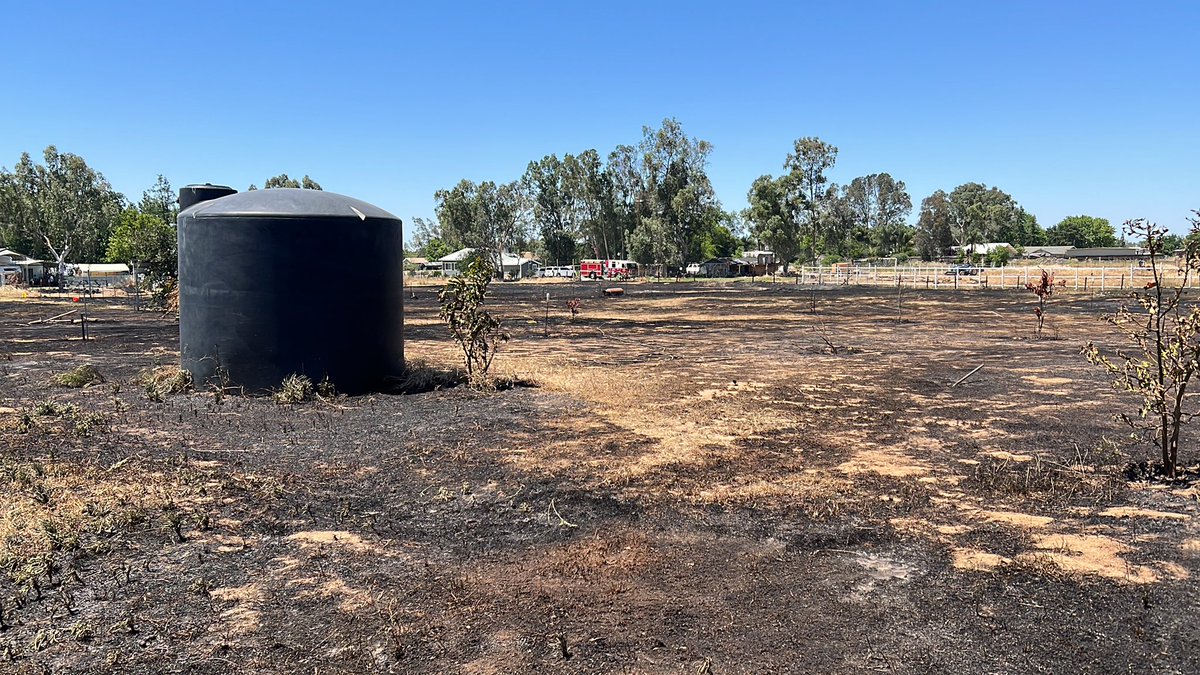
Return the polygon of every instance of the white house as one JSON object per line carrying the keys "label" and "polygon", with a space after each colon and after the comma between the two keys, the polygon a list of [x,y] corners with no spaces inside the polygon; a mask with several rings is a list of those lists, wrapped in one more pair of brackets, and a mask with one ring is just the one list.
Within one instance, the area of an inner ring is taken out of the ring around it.
{"label": "white house", "polygon": [[[538,276],[540,262],[535,259],[520,257],[504,251],[501,257],[502,274],[505,279],[518,279]],[[457,276],[459,272],[458,265],[475,252],[475,248],[465,248],[440,258],[437,262],[441,264],[443,274],[447,276]]]}
{"label": "white house", "polygon": [[956,252],[965,252],[971,255],[978,255],[985,256],[999,249],[1009,249],[1015,252],[1015,247],[1008,243],[1004,242],[993,242],[989,243],[975,244],[967,246],[953,246],[952,250]]}

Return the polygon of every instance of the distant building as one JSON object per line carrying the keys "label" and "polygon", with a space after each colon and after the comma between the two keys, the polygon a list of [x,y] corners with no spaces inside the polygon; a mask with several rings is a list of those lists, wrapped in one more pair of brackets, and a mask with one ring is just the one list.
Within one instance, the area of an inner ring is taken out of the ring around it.
{"label": "distant building", "polygon": [[38,283],[46,275],[47,267],[44,261],[36,260],[7,248],[0,248],[0,285],[6,284],[6,280],[14,275],[19,278],[20,283],[31,285]]}
{"label": "distant building", "polygon": [[[536,277],[541,265],[539,260],[516,256],[505,251],[501,257],[502,276],[506,279],[516,279]],[[475,248],[465,248],[438,259],[436,263],[440,264],[442,273],[447,276],[456,276],[460,273],[459,265],[475,252]]]}
{"label": "distant building", "polygon": [[985,256],[997,250],[1006,249],[1015,252],[1015,247],[1006,242],[993,242],[989,243],[975,244],[965,246],[954,246],[950,248],[956,253],[966,253],[973,256]]}
{"label": "distant building", "polygon": [[1142,258],[1148,255],[1147,250],[1134,247],[1085,247],[1063,246],[1026,246],[1023,255],[1027,258],[1057,258],[1071,260],[1125,260]]}

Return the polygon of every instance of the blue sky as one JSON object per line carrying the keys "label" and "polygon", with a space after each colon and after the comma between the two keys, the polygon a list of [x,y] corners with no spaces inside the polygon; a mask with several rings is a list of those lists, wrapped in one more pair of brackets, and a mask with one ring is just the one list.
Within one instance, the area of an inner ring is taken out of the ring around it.
{"label": "blue sky", "polygon": [[12,167],[23,150],[37,156],[48,143],[80,155],[135,200],[162,172],[175,186],[206,181],[244,188],[279,173],[310,175],[328,189],[365,199],[404,218],[433,215],[433,192],[463,179],[504,181],[519,178],[530,159],[638,141],[642,127],[675,116],[689,134],[713,143],[709,175],[725,208],[743,209],[751,180],[765,173],[777,174],[794,138],[815,135],[841,148],[831,179],[842,184],[859,175],[885,171],[906,182],[915,205],[932,192],[973,180],[1002,188],[1048,227],[1067,215],[1090,214],[1119,223],[1142,215],[1182,232],[1191,209],[1200,209],[1200,59],[1194,47],[1200,2],[1127,2],[563,2],[554,3],[138,2],[6,3],[0,36],[8,61],[0,106],[0,166]]}

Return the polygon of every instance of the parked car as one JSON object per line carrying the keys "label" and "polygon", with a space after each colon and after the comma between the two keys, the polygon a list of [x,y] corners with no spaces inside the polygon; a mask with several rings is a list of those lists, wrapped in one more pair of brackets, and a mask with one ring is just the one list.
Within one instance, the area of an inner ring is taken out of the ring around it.
{"label": "parked car", "polygon": [[979,267],[972,264],[956,264],[949,267],[945,273],[947,275],[978,275],[982,268]]}

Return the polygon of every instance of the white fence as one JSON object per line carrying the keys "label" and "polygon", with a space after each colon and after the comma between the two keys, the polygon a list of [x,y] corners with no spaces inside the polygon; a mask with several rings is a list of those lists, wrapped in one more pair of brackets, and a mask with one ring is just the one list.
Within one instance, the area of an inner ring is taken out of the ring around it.
{"label": "white fence", "polygon": [[[903,267],[850,267],[830,266],[793,268],[794,278],[774,277],[776,281],[801,285],[863,285],[923,288],[955,288],[959,289],[988,288],[999,289],[1024,288],[1027,283],[1037,282],[1043,269],[1053,276],[1055,285],[1062,288],[1084,291],[1110,291],[1144,287],[1154,279],[1150,266],[1127,265],[1089,266],[1005,267],[979,268],[976,274],[949,274],[947,266]],[[1182,274],[1171,264],[1165,280],[1167,286],[1175,279],[1182,280]],[[1195,275],[1189,280],[1189,287],[1200,287],[1200,278]]]}

